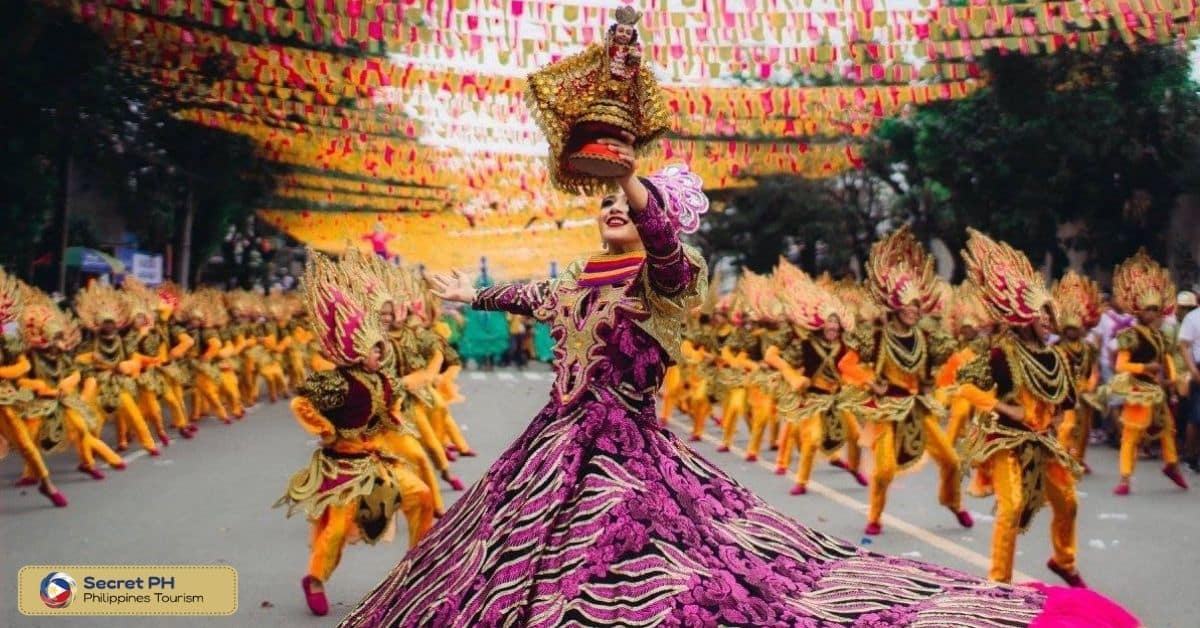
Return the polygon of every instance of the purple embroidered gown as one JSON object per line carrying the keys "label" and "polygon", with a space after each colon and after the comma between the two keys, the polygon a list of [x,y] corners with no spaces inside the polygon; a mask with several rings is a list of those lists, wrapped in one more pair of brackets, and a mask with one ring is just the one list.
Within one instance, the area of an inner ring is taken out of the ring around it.
{"label": "purple embroidered gown", "polygon": [[[638,275],[613,284],[573,266],[557,281],[491,287],[479,293],[474,306],[531,315],[549,324],[556,342],[553,398],[494,465],[343,622],[343,626],[479,627],[484,626],[1025,626],[1034,621],[1053,598],[1087,602],[1091,627],[1107,599],[1060,588],[1005,587],[944,567],[871,553],[806,527],[781,514],[659,426],[655,413],[655,394],[671,356],[677,355],[684,310],[703,290],[704,261],[683,247],[656,191],[646,209],[632,216],[648,253]],[[1041,616],[1036,626],[1064,625]]]}

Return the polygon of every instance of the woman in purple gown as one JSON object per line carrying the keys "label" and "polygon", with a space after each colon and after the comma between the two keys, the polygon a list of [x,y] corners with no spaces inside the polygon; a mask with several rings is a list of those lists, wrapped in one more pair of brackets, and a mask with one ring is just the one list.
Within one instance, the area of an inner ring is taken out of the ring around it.
{"label": "woman in purple gown", "polygon": [[[706,269],[702,257],[679,241],[679,231],[692,229],[708,205],[696,177],[679,168],[643,180],[632,176],[618,182],[622,192],[604,199],[598,220],[607,253],[573,265],[557,280],[473,290],[461,275],[434,278],[440,297],[529,316],[550,324],[555,341],[555,377],[550,402],[475,486],[451,508],[443,519],[344,620],[342,626],[812,626],[1136,626],[1135,619],[1096,593],[1055,587],[998,585],[949,568],[871,553],[806,527],[778,512],[686,446],[655,419],[655,394],[667,365],[678,358],[683,318],[705,291]],[[609,144],[633,166],[633,150],[622,142]]]}

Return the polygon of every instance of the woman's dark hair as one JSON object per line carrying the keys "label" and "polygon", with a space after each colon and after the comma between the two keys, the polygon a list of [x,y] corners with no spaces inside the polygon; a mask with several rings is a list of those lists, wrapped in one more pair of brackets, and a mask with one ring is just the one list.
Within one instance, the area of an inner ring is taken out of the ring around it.
{"label": "woman's dark hair", "polygon": [[[610,39],[615,35],[615,30],[619,23],[615,22],[608,28],[608,35]],[[630,43],[631,45],[638,43],[639,39],[639,35],[637,29],[633,27],[633,36]]]}

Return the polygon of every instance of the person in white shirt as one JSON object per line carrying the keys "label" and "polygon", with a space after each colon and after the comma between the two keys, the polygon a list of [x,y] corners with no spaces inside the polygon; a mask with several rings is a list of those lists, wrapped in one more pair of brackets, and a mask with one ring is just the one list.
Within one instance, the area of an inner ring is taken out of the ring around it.
{"label": "person in white shirt", "polygon": [[1179,349],[1182,355],[1188,382],[1186,395],[1180,400],[1179,411],[1186,422],[1184,448],[1184,460],[1192,471],[1200,473],[1200,403],[1200,336],[1200,309],[1197,309],[1197,295],[1189,291],[1181,291],[1177,298],[1177,315],[1181,317],[1178,339]]}

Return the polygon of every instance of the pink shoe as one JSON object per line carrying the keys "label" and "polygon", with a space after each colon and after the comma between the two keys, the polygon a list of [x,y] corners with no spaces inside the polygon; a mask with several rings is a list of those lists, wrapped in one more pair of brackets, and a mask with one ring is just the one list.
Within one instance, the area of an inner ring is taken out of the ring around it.
{"label": "pink shoe", "polygon": [[445,449],[447,450],[447,453],[453,452],[455,453],[459,453],[457,446],[453,444],[448,444],[450,445],[446,445]]}
{"label": "pink shoe", "polygon": [[457,461],[458,457],[458,453],[450,448],[445,449],[445,454],[448,460],[452,462]]}
{"label": "pink shoe", "polygon": [[1131,493],[1131,489],[1128,482],[1121,482],[1113,489],[1113,494],[1117,496],[1127,496]]}
{"label": "pink shoe", "polygon": [[1186,480],[1182,475],[1177,464],[1173,465],[1166,465],[1161,472],[1180,488],[1187,491],[1189,487]]}
{"label": "pink shoe", "polygon": [[178,432],[180,436],[185,439],[192,439],[195,433],[189,430],[185,427],[186,428],[179,428]]}
{"label": "pink shoe", "polygon": [[158,437],[160,441],[164,447],[170,447],[170,439],[165,431],[158,433]]}
{"label": "pink shoe", "polygon": [[14,482],[14,487],[27,487],[37,485],[39,482],[37,478],[27,477],[22,477]]}
{"label": "pink shoe", "polygon": [[1052,559],[1047,562],[1046,566],[1068,584],[1071,588],[1087,588],[1086,584],[1077,570],[1073,572],[1069,572],[1060,566]]}
{"label": "pink shoe", "polygon": [[478,454],[474,451],[473,450],[469,450],[467,451],[463,451],[459,453],[460,456],[465,457],[477,457]]}
{"label": "pink shoe", "polygon": [[104,473],[95,467],[87,467],[81,463],[77,468],[78,471],[89,475],[96,480],[102,480],[106,477]]}
{"label": "pink shoe", "polygon": [[319,616],[324,616],[328,614],[329,608],[327,599],[323,591],[314,591],[310,589],[311,584],[317,580],[310,576],[305,576],[302,580],[302,586],[307,604],[313,614]]}
{"label": "pink shoe", "polygon": [[115,451],[120,452],[124,452],[128,450],[128,444],[126,443],[119,443],[115,449]]}
{"label": "pink shoe", "polygon": [[965,510],[962,510],[954,513],[959,524],[963,527],[968,529],[974,527],[974,522],[969,512]]}
{"label": "pink shoe", "polygon": [[1089,465],[1085,462],[1081,463],[1083,467],[1083,471],[1085,475],[1090,475],[1092,474],[1092,470]]}
{"label": "pink shoe", "polygon": [[858,484],[863,487],[868,487],[869,483],[868,479],[859,471],[853,471],[851,472],[855,479]]}
{"label": "pink shoe", "polygon": [[701,436],[697,435],[691,435],[689,439],[690,442],[699,442],[703,440]]}
{"label": "pink shoe", "polygon": [[745,459],[748,462],[757,462],[758,460],[758,456],[759,455],[751,453],[753,454],[748,454]]}
{"label": "pink shoe", "polygon": [[462,482],[459,478],[455,476],[450,476],[447,480],[453,490],[460,492],[464,490],[464,486]]}
{"label": "pink shoe", "polygon": [[830,465],[836,468],[843,469],[841,470],[851,471],[848,466],[847,463],[839,458],[830,461]]}
{"label": "pink shoe", "polygon": [[785,475],[787,471],[787,467],[776,467],[774,471],[774,474],[780,476]]}
{"label": "pink shoe", "polygon": [[716,451],[719,453],[726,453],[730,451],[729,447],[725,445],[720,445],[722,446],[717,447]]}
{"label": "pink shoe", "polygon": [[152,449],[148,450],[148,452],[151,457],[157,457],[161,455],[161,452],[157,449]]}
{"label": "pink shoe", "polygon": [[115,464],[111,464],[110,467],[115,470],[122,471],[127,468],[127,464],[123,461]]}
{"label": "pink shoe", "polygon": [[796,496],[803,495],[807,493],[806,484],[797,484],[789,491],[790,495]]}
{"label": "pink shoe", "polygon": [[45,487],[39,487],[39,492],[51,500],[54,506],[60,508],[66,507],[69,504],[66,498],[61,492],[57,491],[52,493],[46,490]]}
{"label": "pink shoe", "polygon": [[880,523],[876,522],[871,522],[867,524],[864,530],[864,534],[871,536],[879,536],[882,532],[882,527]]}

